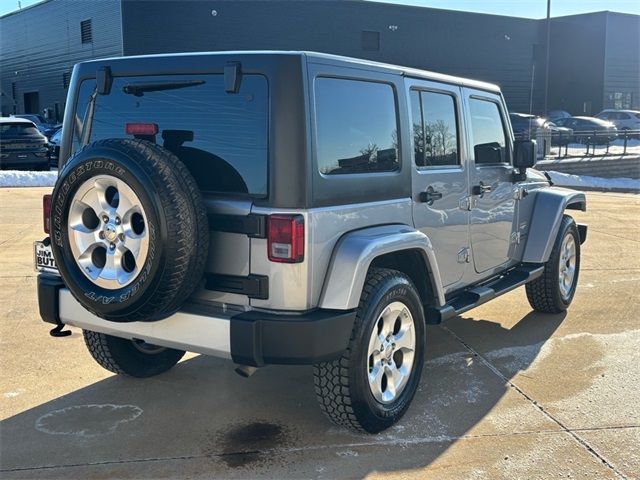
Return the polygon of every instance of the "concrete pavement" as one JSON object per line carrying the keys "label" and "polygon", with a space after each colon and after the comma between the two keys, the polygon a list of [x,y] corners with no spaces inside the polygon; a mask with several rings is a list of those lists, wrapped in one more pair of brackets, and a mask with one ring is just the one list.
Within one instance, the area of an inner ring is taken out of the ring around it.
{"label": "concrete pavement", "polygon": [[0,189],[0,472],[3,478],[344,478],[461,479],[640,478],[640,359],[637,346],[640,342],[640,196],[588,193],[589,212],[575,212],[576,219],[590,224],[588,242],[584,245],[581,278],[574,303],[566,315],[542,315],[531,312],[522,288],[438,327],[428,327],[428,352],[421,388],[401,424],[377,436],[353,434],[332,426],[317,409],[310,367],[268,367],[246,380],[234,374],[231,364],[214,358],[190,355],[167,374],[143,381],[113,376],[92,361],[77,330],[71,337],[56,340],[48,335],[48,326],[38,320],[31,242],[42,237],[41,197],[48,189],[27,189]]}

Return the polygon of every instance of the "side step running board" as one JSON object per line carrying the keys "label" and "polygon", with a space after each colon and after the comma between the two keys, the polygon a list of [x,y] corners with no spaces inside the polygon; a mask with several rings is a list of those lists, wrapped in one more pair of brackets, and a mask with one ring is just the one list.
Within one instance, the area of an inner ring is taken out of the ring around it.
{"label": "side step running board", "polygon": [[453,317],[474,308],[529,282],[542,275],[545,266],[534,264],[518,266],[504,275],[484,285],[473,287],[452,298],[443,307],[429,307],[425,310],[426,318],[428,324],[438,324],[445,320]]}

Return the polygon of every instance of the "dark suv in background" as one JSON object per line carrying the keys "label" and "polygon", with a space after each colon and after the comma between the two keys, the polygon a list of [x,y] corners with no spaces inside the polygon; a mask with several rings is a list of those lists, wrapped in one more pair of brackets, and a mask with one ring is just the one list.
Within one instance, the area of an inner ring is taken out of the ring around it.
{"label": "dark suv in background", "polygon": [[40,133],[34,123],[25,119],[13,117],[6,118],[0,117],[0,168],[5,169],[36,170],[49,170],[49,152],[48,143],[46,137]]}

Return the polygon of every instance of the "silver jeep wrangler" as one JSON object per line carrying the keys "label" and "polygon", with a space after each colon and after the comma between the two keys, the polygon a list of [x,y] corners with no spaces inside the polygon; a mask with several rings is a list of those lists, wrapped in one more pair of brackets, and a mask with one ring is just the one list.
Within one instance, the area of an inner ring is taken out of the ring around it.
{"label": "silver jeep wrangler", "polygon": [[104,369],[140,378],[160,374],[178,363],[186,350],[231,359],[244,376],[267,364],[313,364],[317,397],[323,411],[338,425],[374,433],[393,425],[404,414],[417,389],[423,366],[426,324],[437,324],[524,284],[532,309],[553,314],[567,310],[576,288],[586,227],[575,223],[565,210],[587,208],[584,193],[553,187],[544,175],[531,170],[536,154],[534,141],[514,141],[503,96],[495,85],[412,69],[316,53],[296,52],[224,52],[118,58],[80,63],[74,70],[68,96],[60,152],[60,174],[52,195],[44,199],[46,239],[35,244],[40,312],[44,321],[55,324],[52,335],[65,336],[65,324],[81,328],[90,353]]}

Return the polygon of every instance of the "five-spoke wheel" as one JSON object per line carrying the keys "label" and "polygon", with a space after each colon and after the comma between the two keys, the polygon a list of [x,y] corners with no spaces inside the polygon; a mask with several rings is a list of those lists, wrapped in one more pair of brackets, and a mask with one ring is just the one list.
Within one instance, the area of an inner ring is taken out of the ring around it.
{"label": "five-spoke wheel", "polygon": [[81,271],[95,284],[107,289],[117,289],[127,285],[136,277],[146,259],[149,245],[149,238],[147,234],[147,218],[139,198],[129,186],[118,178],[107,175],[101,175],[89,179],[80,186],[72,198],[68,224],[68,232],[72,253]]}
{"label": "five-spoke wheel", "polygon": [[315,364],[314,370],[316,394],[322,410],[335,423],[352,429],[374,433],[388,428],[400,419],[408,407],[418,387],[423,365],[425,337],[425,323],[422,303],[414,285],[404,273],[387,268],[374,268],[369,271],[358,308],[349,344],[341,358],[332,361]]}
{"label": "five-spoke wheel", "polygon": [[415,330],[413,317],[407,306],[401,302],[393,302],[387,306],[380,315],[371,335],[368,347],[368,378],[371,391],[376,400],[384,404],[392,403],[404,389],[411,374],[415,352]]}
{"label": "five-spoke wheel", "polygon": [[576,243],[572,234],[569,231],[564,238],[560,250],[559,275],[559,286],[561,294],[564,300],[568,299],[571,293],[574,281],[576,269]]}

